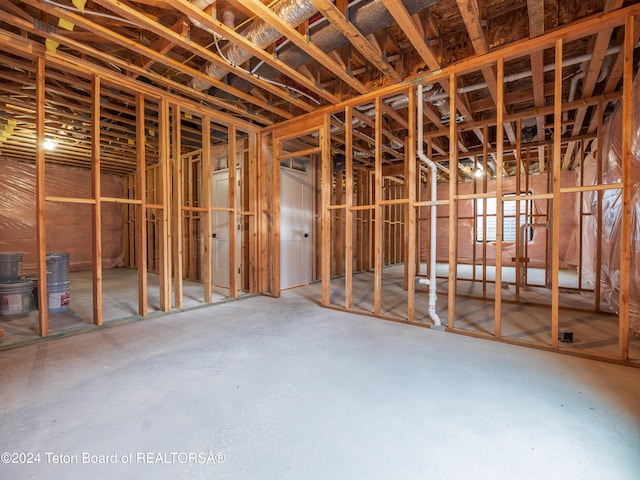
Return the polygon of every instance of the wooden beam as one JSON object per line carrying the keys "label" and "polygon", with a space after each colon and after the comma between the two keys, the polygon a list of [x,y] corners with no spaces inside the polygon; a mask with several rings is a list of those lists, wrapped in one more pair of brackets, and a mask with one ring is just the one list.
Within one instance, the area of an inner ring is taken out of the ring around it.
{"label": "wooden beam", "polygon": [[[226,84],[155,51],[150,48],[89,20],[82,16],[54,6],[48,6],[34,0],[24,0],[28,4],[36,6],[46,12],[69,21],[93,32],[97,35],[148,58],[164,64],[171,68],[195,78],[203,79],[239,98],[271,111],[274,107],[264,100],[254,97],[239,89],[234,88]],[[15,26],[30,32],[34,35],[51,39],[94,58],[101,59],[107,64],[117,65],[127,71],[145,77],[157,80],[161,83],[172,83],[189,94],[186,96],[193,96],[199,93],[189,86],[174,82],[151,71],[97,49],[87,44],[53,32],[44,32],[36,29],[31,23],[13,18],[7,20]],[[254,77],[254,82],[274,94],[306,111],[311,111],[313,107],[302,101],[294,99],[287,91],[278,88]],[[211,52],[189,41],[167,27],[158,27],[163,31],[170,32],[170,36],[176,44],[182,47],[189,45],[196,55],[200,54],[213,61],[216,56]],[[209,102],[215,103],[221,101],[212,96],[201,94]],[[153,31],[152,26],[155,22],[147,18],[148,28]],[[284,118],[289,118],[290,114],[278,108]],[[227,101],[228,108],[233,109],[233,105]],[[93,64],[88,71],[95,71]],[[224,108],[224,102],[220,102],[220,107]],[[55,54],[60,57],[61,52]],[[248,113],[245,109],[243,115]]]}
{"label": "wooden beam", "polygon": [[375,159],[374,182],[374,198],[375,202],[374,215],[374,315],[380,315],[382,306],[382,278],[383,256],[383,208],[381,202],[383,196],[382,151],[382,125],[381,98],[377,96],[376,101],[375,132]]}
{"label": "wooden beam", "polygon": [[544,19],[544,0],[527,0],[527,5],[529,20],[529,38],[533,38],[544,34],[545,26]]}
{"label": "wooden beam", "polygon": [[145,123],[145,97],[143,93],[139,93],[136,98],[136,149],[137,159],[136,182],[136,197],[141,203],[135,207],[137,213],[135,229],[137,240],[135,245],[138,276],[138,314],[144,317],[148,314],[147,249],[147,223],[146,219],[147,215],[146,180],[146,146]]}
{"label": "wooden beam", "polygon": [[[226,69],[231,70],[239,77],[293,104],[306,111],[310,111],[310,105],[301,100],[292,97],[288,91],[263,80],[240,68],[233,67],[205,47],[200,45],[164,26],[133,8],[117,0],[93,0],[98,4],[126,18],[132,19],[140,26],[158,35],[171,40],[175,42],[177,46],[184,48],[205,60],[216,64]],[[229,86],[219,82],[222,87],[226,90]],[[24,0],[29,2],[35,0]],[[210,80],[216,80],[211,77]]]}
{"label": "wooden beam", "polygon": [[169,170],[170,144],[170,125],[169,104],[166,99],[161,99],[159,105],[159,136],[160,140],[158,161],[159,165],[158,184],[161,208],[159,212],[160,217],[158,225],[159,247],[156,253],[159,258],[158,259],[160,309],[165,312],[171,311],[171,266],[170,262],[171,230],[170,215],[171,195]]}
{"label": "wooden beam", "polygon": [[489,49],[487,40],[481,24],[480,11],[477,0],[456,0],[461,15],[466,27],[470,39],[477,53],[483,54],[488,52]]}
{"label": "wooden beam", "polygon": [[[620,280],[619,303],[619,355],[622,360],[627,361],[629,356],[630,297],[631,267],[631,253],[632,231],[631,227],[632,211],[632,169],[633,157],[632,132],[630,128],[622,128],[622,200],[620,246]],[[622,126],[632,126],[633,116],[633,82],[634,18],[630,14],[625,21],[625,32],[623,53],[624,57]]]}
{"label": "wooden beam", "polygon": [[203,278],[204,300],[207,304],[212,302],[212,253],[211,249],[212,229],[212,217],[211,206],[212,188],[211,183],[212,179],[211,156],[211,118],[205,115],[202,119],[202,156],[201,160],[202,170],[201,188],[202,190],[202,204],[206,209],[203,215],[202,235],[203,239]]}
{"label": "wooden beam", "polygon": [[440,68],[440,63],[430,48],[425,41],[425,35],[421,28],[410,15],[403,3],[395,0],[382,0],[385,6],[405,35],[430,70],[436,70]]}
{"label": "wooden beam", "polygon": [[350,208],[354,206],[353,197],[354,186],[353,153],[353,137],[352,133],[353,107],[347,106],[345,110],[345,188],[346,192],[345,197],[345,273],[345,308],[350,310],[353,306],[353,259],[354,255],[353,242],[353,212]]}
{"label": "wooden beam", "polygon": [[[168,90],[163,90],[148,84],[133,81],[108,69],[87,61],[59,51],[54,55],[49,54],[43,45],[26,38],[4,31],[0,31],[0,46],[5,46],[17,54],[22,54],[28,57],[34,56],[46,58],[48,63],[65,71],[74,73],[81,76],[86,76],[89,71],[99,75],[102,79],[135,91],[143,92],[151,98],[163,98],[188,107],[191,111],[204,115],[209,114],[218,122],[225,125],[233,123],[246,131],[256,131],[256,126],[248,122],[219,111],[203,106],[210,102],[215,104],[215,98],[195,91],[191,88],[160,76],[148,74],[147,76],[165,86]],[[134,67],[126,62],[93,49],[89,49],[88,55],[95,55],[99,58],[125,69],[135,71],[138,67]],[[260,124],[272,124],[268,119],[263,118]],[[51,34],[46,38],[54,38]],[[198,99],[197,103],[192,99]]]}
{"label": "wooden beam", "polygon": [[181,122],[180,107],[174,104],[171,109],[171,157],[172,183],[171,187],[172,221],[170,225],[171,229],[172,243],[173,254],[172,252],[174,295],[174,307],[180,311],[183,307],[183,216],[182,208],[183,200],[183,165],[181,153],[181,143],[180,128]]}
{"label": "wooden beam", "polygon": [[[150,47],[151,49],[161,55],[165,55],[176,45],[175,42],[160,36]],[[189,22],[183,17],[171,26],[171,30],[182,36],[187,36],[189,33]],[[152,58],[147,60],[142,60],[141,65],[143,69],[148,69],[156,63]],[[134,74],[131,78],[136,78],[139,74]]]}
{"label": "wooden beam", "polygon": [[563,43],[562,39],[557,39],[555,46],[555,68],[554,83],[555,87],[554,100],[554,129],[552,187],[553,198],[551,243],[552,247],[551,269],[552,291],[551,344],[552,348],[558,348],[559,316],[559,275],[560,253],[560,227],[561,215],[560,211],[561,165],[561,137],[560,133],[562,126],[562,63]]}
{"label": "wooden beam", "polygon": [[[303,69],[291,67],[278,59],[277,56],[260,48],[254,43],[213,17],[207,14],[197,7],[185,0],[176,0],[169,3],[172,7],[177,9],[187,16],[196,20],[206,27],[215,32],[225,39],[250,53],[255,57],[303,86],[307,89],[320,97],[325,99],[331,103],[336,103],[338,99],[330,92],[323,89],[311,78],[304,74]],[[241,2],[244,4],[251,5],[246,2]],[[232,70],[230,65],[226,65]]]}
{"label": "wooden beam", "polygon": [[[480,16],[480,10],[478,4],[478,0],[456,0],[472,44],[477,55],[483,55],[489,52],[489,48],[487,38],[482,26],[482,22]],[[492,67],[488,65],[480,68],[480,70],[484,77],[490,94],[497,106],[498,106],[497,94],[498,84],[496,80],[496,75]],[[511,144],[515,143],[515,135],[512,125],[507,122],[504,127]]]}
{"label": "wooden beam", "polygon": [[93,303],[93,323],[96,325],[102,325],[103,320],[102,303],[102,225],[101,204],[100,200],[101,194],[100,140],[101,130],[100,125],[101,87],[100,78],[94,75],[92,85],[92,113],[91,117],[92,127],[92,195],[95,202],[92,206],[92,235],[93,257],[92,267]]}
{"label": "wooden beam", "polygon": [[45,91],[46,87],[45,76],[45,59],[39,56],[36,60],[36,185],[36,227],[38,287],[39,333],[43,337],[48,336],[48,302],[46,256],[46,227],[45,204],[45,151],[43,145],[45,138]]}
{"label": "wooden beam", "polygon": [[[451,121],[449,127],[449,180],[448,191],[449,195],[448,214],[449,239],[448,272],[448,328],[454,328],[455,324],[455,306],[457,290],[457,260],[458,246],[457,247],[458,236],[457,203],[455,199],[457,192],[457,166],[458,162],[457,151],[457,125],[455,121],[456,109],[456,96],[450,97],[450,107]],[[456,85],[456,76],[452,72],[449,77],[449,85]]]}
{"label": "wooden beam", "polygon": [[331,120],[330,115],[324,115],[324,125],[320,128],[319,137],[319,141],[322,149],[321,158],[321,233],[322,241],[321,256],[322,306],[329,306],[331,303],[331,242],[331,212],[329,208],[331,203],[331,145],[330,138]]}
{"label": "wooden beam", "polygon": [[495,191],[496,205],[495,272],[494,315],[494,336],[501,339],[501,304],[502,300],[501,296],[502,278],[502,241],[503,211],[502,207],[503,191],[504,155],[503,147],[504,143],[504,129],[500,127],[504,124],[503,118],[504,108],[502,108],[504,95],[504,60],[500,57],[497,64],[497,82],[499,86],[497,93],[497,100],[498,106],[497,110],[496,149],[496,193]]}
{"label": "wooden beam", "polygon": [[237,213],[237,172],[236,168],[237,158],[237,135],[235,127],[230,125],[228,135],[228,169],[229,193],[228,204],[230,208],[229,217],[229,276],[229,294],[231,298],[238,298],[238,270],[237,231],[237,224],[238,220]]}
{"label": "wooden beam", "polygon": [[350,42],[364,57],[368,61],[377,68],[392,82],[397,83],[403,79],[398,73],[386,60],[381,54],[379,50],[367,40],[365,36],[351,23],[346,18],[344,14],[329,0],[310,0],[311,2],[335,28],[343,34]]}
{"label": "wooden beam", "polygon": [[[592,96],[597,80],[603,65],[606,53],[610,43],[613,28],[608,28],[597,33],[591,52],[592,56],[588,64],[588,68],[584,75],[582,93],[582,98],[585,99]],[[580,135],[587,111],[587,107],[582,107],[577,110],[573,123],[571,136],[576,136]],[[572,142],[566,150],[563,163],[563,170],[568,168],[575,149],[576,142]],[[607,0],[604,7],[604,11],[609,11],[622,7],[623,0]]]}
{"label": "wooden beam", "polygon": [[366,93],[368,88],[337,63],[333,58],[311,42],[304,36],[281,18],[275,14],[275,12],[258,0],[245,0],[244,3],[251,7],[254,11],[267,20],[274,28],[298,47],[318,61],[348,85],[355,89],[359,93]]}
{"label": "wooden beam", "polygon": [[[407,295],[407,321],[415,321],[415,292],[416,270],[419,263],[419,253],[416,242],[418,233],[417,211],[413,204],[419,200],[417,184],[419,179],[416,173],[416,164],[417,160],[416,147],[417,138],[415,133],[417,129],[416,113],[416,97],[413,93],[413,87],[408,92],[409,101],[408,114],[408,135],[405,141],[405,163],[406,169],[405,186],[408,203],[406,207],[406,217],[405,241],[406,249],[404,261]],[[436,289],[436,284],[431,287]]]}
{"label": "wooden beam", "polygon": [[274,138],[274,150],[273,161],[271,167],[271,196],[272,220],[271,229],[271,250],[272,268],[271,272],[272,294],[276,298],[280,297],[281,287],[281,188],[281,178],[280,155],[282,151],[282,141],[278,138]]}

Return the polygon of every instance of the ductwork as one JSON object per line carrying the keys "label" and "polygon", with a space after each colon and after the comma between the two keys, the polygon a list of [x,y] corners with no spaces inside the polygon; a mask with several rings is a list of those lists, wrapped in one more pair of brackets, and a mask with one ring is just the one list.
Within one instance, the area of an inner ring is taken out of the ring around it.
{"label": "ductwork", "polygon": [[191,0],[191,2],[190,2],[193,6],[203,10],[209,6],[215,4],[217,0]]}
{"label": "ductwork", "polygon": [[[318,11],[309,0],[282,0],[274,6],[274,12],[285,22],[295,28]],[[281,34],[271,25],[263,21],[258,21],[240,33],[258,47],[265,48],[281,38]],[[231,43],[221,50],[221,56],[231,65],[241,65],[252,57],[251,53],[235,44]],[[217,79],[223,78],[230,70],[209,62],[203,70],[207,75]],[[205,90],[213,85],[195,77],[190,84],[198,90]]]}
{"label": "ductwork", "polygon": [[[355,2],[349,6],[348,20],[365,36],[393,25],[395,20],[381,0],[374,0],[369,2]],[[309,28],[309,41],[327,53],[349,44],[349,40],[331,24],[323,18]],[[274,12],[290,25],[296,27],[316,14],[317,10],[309,0],[282,0],[274,6]],[[261,48],[265,48],[281,38],[281,34],[265,21],[257,21],[239,33]],[[278,59],[292,68],[297,68],[312,60],[309,55],[287,40],[278,46],[276,54]],[[232,65],[242,65],[253,55],[236,45],[230,44],[221,50],[223,57]],[[403,0],[404,5],[411,16],[437,2],[439,0]],[[283,74],[262,62],[257,69],[253,69],[252,73],[268,79],[277,79]],[[208,63],[204,69],[205,74],[221,80],[230,70]],[[194,78],[190,85],[199,90],[204,90],[212,86],[205,81]],[[251,86],[233,83],[236,88],[252,88]],[[211,0],[200,0],[206,2]]]}

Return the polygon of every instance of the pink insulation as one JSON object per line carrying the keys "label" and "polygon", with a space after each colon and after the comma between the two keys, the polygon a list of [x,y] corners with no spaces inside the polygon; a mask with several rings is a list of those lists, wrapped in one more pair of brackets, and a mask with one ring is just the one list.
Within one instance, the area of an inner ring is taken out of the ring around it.
{"label": "pink insulation", "polygon": [[[35,165],[5,160],[0,161],[0,252],[24,252],[22,269],[23,273],[36,273],[36,186]],[[70,252],[70,270],[90,270],[92,266],[92,205],[55,202],[48,201],[45,208],[46,226],[46,247],[48,252]],[[45,176],[45,196],[85,198],[91,198],[91,173],[87,171],[51,166],[47,166]],[[103,203],[102,208],[102,256],[104,268],[112,268],[121,264],[123,236],[123,224],[122,205],[114,203]],[[122,197],[122,181],[120,177],[102,174],[101,179],[102,197]]]}
{"label": "pink insulation", "polygon": [[[584,277],[591,286],[595,285],[595,267],[597,263],[598,238],[602,240],[601,249],[601,296],[615,313],[619,313],[621,232],[622,226],[622,189],[604,190],[602,200],[602,232],[597,231],[598,194],[594,192],[584,196],[583,211],[591,213],[584,230],[583,245],[585,253],[585,261],[583,265]],[[630,316],[630,330],[640,336],[640,96],[639,79],[635,78],[634,84],[632,124],[630,126],[632,139],[631,154],[631,223]],[[602,184],[622,183],[622,104],[620,103],[606,123],[602,137]],[[597,184],[597,161],[593,153],[584,162],[584,185]]]}

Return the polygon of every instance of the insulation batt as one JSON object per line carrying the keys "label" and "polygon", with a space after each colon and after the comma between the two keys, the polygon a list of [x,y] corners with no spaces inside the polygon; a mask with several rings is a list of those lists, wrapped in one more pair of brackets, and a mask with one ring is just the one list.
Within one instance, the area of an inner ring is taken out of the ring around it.
{"label": "insulation batt", "polygon": [[[584,266],[584,279],[595,286],[595,274],[594,267],[596,263],[598,238],[602,239],[601,294],[613,312],[619,313],[621,232],[622,228],[622,209],[623,205],[622,190],[615,189],[603,191],[602,208],[603,215],[601,232],[597,231],[596,217],[598,210],[598,194],[593,192],[584,196],[583,211],[590,213],[586,218],[583,240],[583,248],[587,256]],[[635,335],[640,335],[640,144],[640,81],[636,76],[633,87],[633,111],[632,124],[626,127],[631,129],[632,144],[631,149],[631,254],[630,285],[630,329]],[[622,183],[622,103],[620,102],[605,125],[602,140],[602,184]],[[584,162],[584,185],[595,184],[597,177],[597,163],[596,156],[594,151]]]}
{"label": "insulation batt", "polygon": [[[24,252],[22,273],[36,273],[36,183],[35,166],[31,164],[0,159],[0,189],[3,193],[0,197],[0,252]],[[70,270],[90,270],[92,266],[92,205],[54,202],[46,202],[45,210],[46,222],[46,247],[48,252],[70,252]],[[91,173],[86,171],[52,166],[47,166],[45,172],[45,196],[53,196],[91,198]],[[121,264],[123,237],[123,221],[122,206],[115,203],[103,203],[101,208],[102,218],[102,251],[104,268],[112,268]],[[122,181],[120,177],[102,174],[101,179],[101,191],[103,196],[120,198],[123,194]]]}

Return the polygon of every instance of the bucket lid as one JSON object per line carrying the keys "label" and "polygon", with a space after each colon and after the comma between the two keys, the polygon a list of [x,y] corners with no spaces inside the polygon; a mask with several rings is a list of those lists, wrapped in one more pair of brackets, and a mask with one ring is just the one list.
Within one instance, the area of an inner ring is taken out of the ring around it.
{"label": "bucket lid", "polygon": [[21,281],[5,282],[0,282],[0,290],[8,288],[25,288],[27,287],[32,288],[34,283],[30,280],[19,280]]}
{"label": "bucket lid", "polygon": [[50,260],[67,259],[69,258],[69,253],[67,252],[53,252],[51,253],[47,253],[46,256],[46,260]]}
{"label": "bucket lid", "polygon": [[0,258],[7,257],[13,257],[22,258],[23,254],[23,252],[0,252]]}

